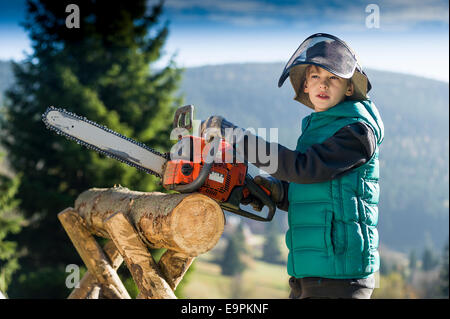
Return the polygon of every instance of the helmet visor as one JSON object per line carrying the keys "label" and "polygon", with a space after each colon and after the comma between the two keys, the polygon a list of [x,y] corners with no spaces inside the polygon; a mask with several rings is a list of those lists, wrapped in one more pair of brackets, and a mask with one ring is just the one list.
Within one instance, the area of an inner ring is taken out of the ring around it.
{"label": "helmet visor", "polygon": [[292,67],[301,64],[311,64],[319,66],[332,73],[340,77],[348,79],[352,77],[355,69],[362,72],[361,68],[358,63],[355,55],[351,49],[341,40],[331,35],[321,33],[317,33],[307,38],[294,53],[287,63],[278,82],[278,87],[281,87],[285,81],[289,76],[289,72]]}

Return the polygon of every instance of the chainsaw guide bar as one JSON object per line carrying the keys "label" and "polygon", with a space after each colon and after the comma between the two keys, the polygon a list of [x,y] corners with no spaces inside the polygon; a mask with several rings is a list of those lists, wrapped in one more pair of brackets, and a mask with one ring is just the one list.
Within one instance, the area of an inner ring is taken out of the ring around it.
{"label": "chainsaw guide bar", "polygon": [[161,178],[164,170],[164,166],[169,158],[169,154],[163,154],[150,148],[144,144],[136,141],[88,119],[65,110],[50,106],[42,116],[42,119],[48,129],[55,131],[58,135],[62,135],[71,140],[90,149],[143,171]]}

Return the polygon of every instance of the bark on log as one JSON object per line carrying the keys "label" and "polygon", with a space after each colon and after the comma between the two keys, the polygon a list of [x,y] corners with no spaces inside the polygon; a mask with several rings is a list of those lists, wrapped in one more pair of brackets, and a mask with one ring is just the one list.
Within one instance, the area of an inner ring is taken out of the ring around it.
{"label": "bark on log", "polygon": [[63,226],[75,247],[86,266],[91,273],[94,274],[98,282],[118,298],[123,299],[130,299],[130,296],[120,280],[116,272],[112,267],[100,246],[85,226],[84,221],[71,207],[58,214],[58,218]]}
{"label": "bark on log", "polygon": [[167,194],[155,192],[150,193],[131,191],[123,187],[115,187],[108,189],[94,188],[81,193],[75,202],[75,208],[85,221],[91,232],[97,235],[108,238],[110,237],[105,229],[104,221],[114,213],[121,212],[127,217],[136,229],[145,243],[152,248],[164,248],[184,254],[190,257],[194,257],[209,250],[215,246],[223,232],[225,221],[223,212],[219,205],[213,200],[204,195],[198,193],[186,194]]}
{"label": "bark on log", "polygon": [[[79,284],[79,287],[74,289],[69,296],[68,299],[86,299],[90,293],[98,283],[98,282],[94,274],[93,274],[88,270],[84,275]],[[104,245],[103,250],[108,258],[111,265],[114,270],[117,270],[123,262],[123,259],[119,252],[112,241],[109,241]],[[106,289],[105,287],[102,287],[100,297],[114,298]]]}
{"label": "bark on log", "polygon": [[159,299],[177,299],[168,283],[166,282],[152,256],[138,234],[123,213],[116,213],[106,220],[104,224],[105,228],[108,233],[123,257],[134,280],[140,291],[140,297],[144,298]]}

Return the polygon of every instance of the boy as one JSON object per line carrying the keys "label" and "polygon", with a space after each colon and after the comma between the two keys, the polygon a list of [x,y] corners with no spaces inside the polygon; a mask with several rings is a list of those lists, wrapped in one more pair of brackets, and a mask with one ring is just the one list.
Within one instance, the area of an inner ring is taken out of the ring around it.
{"label": "boy", "polygon": [[[302,130],[295,152],[279,145],[277,154],[278,168],[269,178],[255,177],[255,181],[271,190],[271,196],[279,209],[287,210],[289,229],[286,235],[286,242],[289,252],[287,265],[291,290],[290,298],[370,298],[375,285],[373,274],[379,269],[378,238],[376,227],[378,218],[379,174],[378,149],[384,137],[383,123],[377,109],[367,96],[371,86],[367,76],[362,70],[353,51],[341,40],[331,35],[318,33],[308,37],[299,47],[286,65],[278,83],[279,88],[289,76],[296,95],[295,99],[315,111],[302,120]],[[202,135],[210,128],[219,129],[223,137],[227,128],[238,128],[221,117],[214,116],[202,123]],[[257,154],[257,144],[241,138],[237,143],[245,143],[245,160],[250,153]],[[256,210],[261,210],[261,203],[253,199],[252,204]],[[256,159],[255,165],[264,169],[264,165]]]}

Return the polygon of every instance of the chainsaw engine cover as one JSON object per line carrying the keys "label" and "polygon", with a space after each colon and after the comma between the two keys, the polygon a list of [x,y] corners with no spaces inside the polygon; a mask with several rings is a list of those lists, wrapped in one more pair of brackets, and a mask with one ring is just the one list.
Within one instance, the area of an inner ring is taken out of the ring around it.
{"label": "chainsaw engine cover", "polygon": [[[174,188],[174,185],[182,185],[192,183],[198,176],[204,164],[204,159],[209,151],[210,144],[206,143],[204,138],[192,136],[185,136],[178,142],[180,147],[174,147],[177,151],[178,157],[174,156],[167,162],[164,173],[163,182],[163,187],[169,190]],[[215,159],[207,178],[203,184],[197,191],[206,195],[220,202],[227,201],[232,191],[235,187],[244,185],[247,168],[246,163],[237,163],[232,161],[232,154],[233,150],[231,145],[223,140],[220,144],[216,154]]]}

